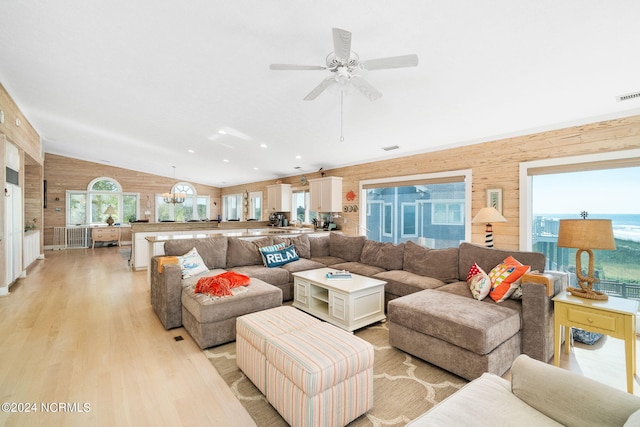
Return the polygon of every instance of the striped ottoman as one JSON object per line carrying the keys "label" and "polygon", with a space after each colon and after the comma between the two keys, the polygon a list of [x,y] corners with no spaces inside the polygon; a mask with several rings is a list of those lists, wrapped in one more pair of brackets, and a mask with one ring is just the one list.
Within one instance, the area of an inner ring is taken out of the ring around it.
{"label": "striped ottoman", "polygon": [[321,322],[283,334],[269,337],[266,343],[266,398],[291,426],[315,426],[319,427],[336,426],[344,426],[373,407],[373,373],[374,351],[371,344],[333,325]]}
{"label": "striped ottoman", "polygon": [[291,306],[282,306],[249,314],[236,318],[236,361],[238,366],[263,394],[266,394],[265,386],[266,368],[266,342],[269,337],[279,335],[314,324],[321,323],[319,320]]}

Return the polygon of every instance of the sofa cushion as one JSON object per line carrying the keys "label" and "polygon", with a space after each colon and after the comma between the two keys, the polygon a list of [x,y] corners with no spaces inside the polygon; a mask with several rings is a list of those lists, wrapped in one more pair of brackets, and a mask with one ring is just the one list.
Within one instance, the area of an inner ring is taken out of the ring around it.
{"label": "sofa cushion", "polygon": [[[317,269],[327,267],[323,264],[310,259],[306,259],[301,257],[301,258],[297,260],[283,265],[278,268],[283,269],[290,273],[294,273],[296,272]],[[290,282],[293,282],[293,277],[290,276]]]}
{"label": "sofa cushion", "polygon": [[262,265],[263,263],[262,257],[258,248],[272,245],[273,241],[271,237],[266,237],[253,240],[245,240],[235,237],[228,237],[227,260],[227,268],[232,268],[237,266],[258,265],[256,264]]}
{"label": "sofa cushion", "polygon": [[275,245],[279,249],[270,249],[273,247],[269,247],[269,249],[261,248],[259,249],[266,267],[271,268],[278,267],[299,259],[299,257],[295,250],[293,244],[287,247],[279,248],[279,246]]}
{"label": "sofa cushion", "polygon": [[259,279],[273,285],[280,286],[288,284],[290,280],[288,271],[280,267],[270,268],[263,266],[261,263],[256,265],[249,265],[233,267],[230,270],[246,275],[250,277]]}
{"label": "sofa cushion", "polygon": [[326,267],[331,267],[346,262],[344,259],[336,257],[326,256],[324,257],[312,257],[311,260],[322,264]]}
{"label": "sofa cushion", "polygon": [[379,242],[372,240],[365,240],[360,258],[360,262],[372,266],[379,267],[386,270],[403,270],[404,243],[396,244],[389,242]]}
{"label": "sofa cushion", "polygon": [[273,239],[274,244],[283,243],[287,246],[293,245],[295,248],[295,250],[299,257],[308,259],[311,258],[311,252],[310,239],[306,234],[302,234],[297,236],[285,237],[274,236]]}
{"label": "sofa cushion", "polygon": [[228,244],[226,236],[213,236],[211,237],[192,239],[181,239],[169,240],[164,243],[164,254],[170,256],[179,256],[184,254],[190,249],[195,247],[202,258],[208,269],[222,268],[226,268],[227,256],[227,250]]}
{"label": "sofa cushion", "polygon": [[540,427],[547,426],[562,426],[556,422],[528,405],[512,394],[510,390],[510,382],[494,374],[484,373],[481,377],[469,383],[419,417],[409,423],[406,427],[420,427],[479,426],[507,426],[520,424]]}
{"label": "sofa cushion", "polygon": [[366,236],[347,236],[333,232],[329,237],[329,242],[330,256],[341,258],[349,262],[356,262],[360,260],[362,249],[366,239]]}
{"label": "sofa cushion", "polygon": [[329,235],[324,235],[317,237],[309,237],[310,249],[311,258],[318,257],[326,257],[330,256],[330,239]]}
{"label": "sofa cushion", "polygon": [[384,271],[371,276],[377,279],[382,280],[387,282],[385,286],[385,293],[398,296],[403,296],[427,289],[438,288],[446,284],[442,281],[431,277],[427,277],[401,270],[393,270],[391,271]]}
{"label": "sofa cushion", "polygon": [[388,305],[388,321],[407,327],[420,333],[440,339],[477,354],[487,354],[520,331],[521,325],[520,316],[518,312],[509,308],[493,304],[486,304],[473,299],[435,290],[429,289],[414,294],[392,300]]}
{"label": "sofa cushion", "polygon": [[[511,388],[514,395],[531,407],[545,414],[559,423],[569,426],[622,426],[632,414],[640,408],[640,399],[633,395],[585,377],[577,373],[564,370],[560,372],[553,366],[530,358],[526,356],[520,356],[513,363],[511,371]],[[582,401],[591,403],[579,405]],[[616,402],[613,408],[611,402]],[[540,391],[553,391],[552,393]]]}
{"label": "sofa cushion", "polygon": [[380,267],[369,265],[363,263],[357,262],[346,262],[342,263],[334,264],[330,267],[339,270],[345,270],[350,272],[356,274],[368,277],[371,277],[381,272],[386,271],[385,269]]}
{"label": "sofa cushion", "polygon": [[[428,277],[432,277],[447,283],[458,281],[458,248],[436,249],[430,249],[419,245],[409,240],[405,245],[403,264],[403,269],[409,272]],[[464,278],[469,270],[467,267]]]}
{"label": "sofa cushion", "polygon": [[523,264],[531,266],[532,271],[544,272],[546,260],[545,255],[539,252],[532,252],[503,250],[482,246],[475,244],[464,242],[459,245],[458,277],[464,281],[468,272],[475,262],[484,270],[488,272],[510,255],[517,259]]}
{"label": "sofa cushion", "polygon": [[195,247],[183,255],[177,257],[179,265],[181,269],[183,278],[188,278],[201,273],[205,272],[209,270]]}

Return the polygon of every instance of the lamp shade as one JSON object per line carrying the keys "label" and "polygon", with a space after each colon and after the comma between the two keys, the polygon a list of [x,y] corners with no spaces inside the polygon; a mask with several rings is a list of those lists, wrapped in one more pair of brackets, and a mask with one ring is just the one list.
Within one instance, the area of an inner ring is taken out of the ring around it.
{"label": "lamp shade", "polygon": [[485,207],[480,210],[472,220],[472,223],[480,223],[487,224],[501,222],[508,222],[494,207]]}
{"label": "lamp shade", "polygon": [[105,210],[104,214],[107,215],[117,215],[117,211],[114,209],[112,205],[109,205],[107,209]]}
{"label": "lamp shade", "polygon": [[611,220],[605,219],[560,219],[559,224],[558,241],[557,245],[561,247],[583,249],[612,250],[616,249]]}

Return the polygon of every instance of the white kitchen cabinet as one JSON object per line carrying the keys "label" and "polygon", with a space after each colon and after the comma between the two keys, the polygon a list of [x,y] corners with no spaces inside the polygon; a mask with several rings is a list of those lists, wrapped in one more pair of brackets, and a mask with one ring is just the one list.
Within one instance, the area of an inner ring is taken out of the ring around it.
{"label": "white kitchen cabinet", "polygon": [[267,213],[276,212],[291,212],[291,203],[292,193],[290,184],[276,184],[267,186]]}
{"label": "white kitchen cabinet", "polygon": [[342,212],[342,177],[325,177],[323,178],[313,179],[309,180],[310,190],[310,210],[318,212]]}

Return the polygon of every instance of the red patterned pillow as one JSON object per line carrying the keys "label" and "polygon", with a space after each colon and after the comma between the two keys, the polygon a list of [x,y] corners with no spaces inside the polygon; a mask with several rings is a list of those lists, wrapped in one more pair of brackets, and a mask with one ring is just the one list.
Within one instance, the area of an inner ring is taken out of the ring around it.
{"label": "red patterned pillow", "polygon": [[495,302],[504,302],[520,285],[522,276],[530,270],[530,266],[523,265],[510,255],[503,262],[492,269],[488,276],[491,282],[491,289],[489,295]]}
{"label": "red patterned pillow", "polygon": [[469,287],[471,291],[472,295],[475,299],[480,300],[484,299],[489,293],[491,288],[491,283],[487,274],[475,262],[469,272],[466,280]]}

